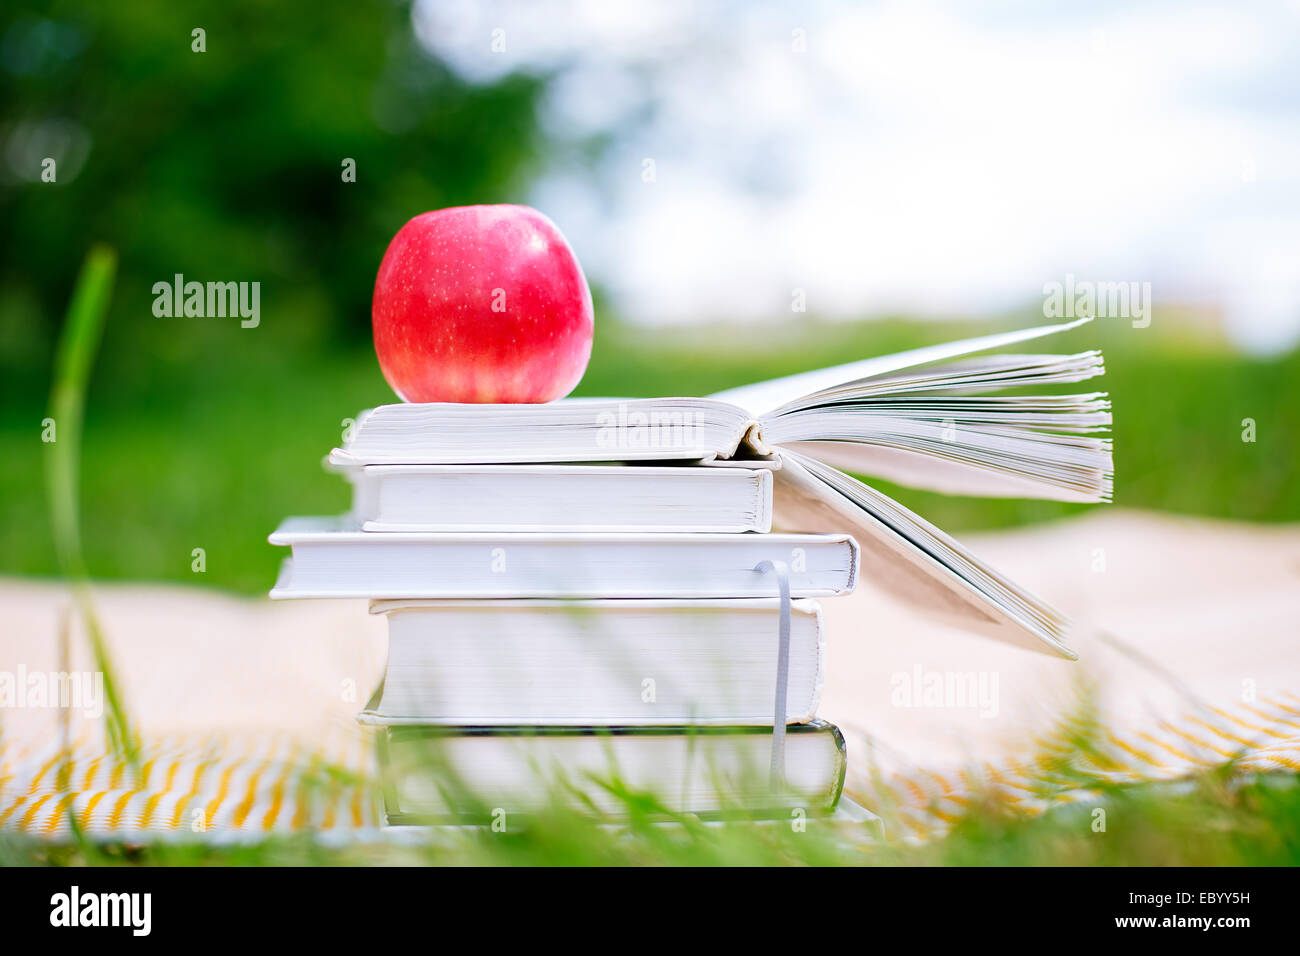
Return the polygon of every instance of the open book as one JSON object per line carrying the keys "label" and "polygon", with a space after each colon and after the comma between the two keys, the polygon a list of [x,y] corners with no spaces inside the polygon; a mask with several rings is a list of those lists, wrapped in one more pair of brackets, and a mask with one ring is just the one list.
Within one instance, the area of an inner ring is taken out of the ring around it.
{"label": "open book", "polygon": [[1077,383],[1104,373],[1098,351],[1069,354],[982,354],[1081,326],[1088,318],[1057,325],[1007,332],[884,356],[729,390],[707,398],[569,399],[543,405],[394,404],[366,412],[329,462],[340,469],[383,464],[477,464],[542,462],[693,461],[716,466],[764,461],[775,470],[775,525],[797,531],[850,531],[859,539],[863,575],[895,595],[1003,640],[1073,658],[1065,642],[1069,623],[1059,611],[998,573],[946,534],[892,499],[839,469],[953,494],[1033,497],[1082,502],[1110,500],[1113,471],[1109,439],[1110,405],[1104,393],[996,396],[988,393],[1006,388]]}

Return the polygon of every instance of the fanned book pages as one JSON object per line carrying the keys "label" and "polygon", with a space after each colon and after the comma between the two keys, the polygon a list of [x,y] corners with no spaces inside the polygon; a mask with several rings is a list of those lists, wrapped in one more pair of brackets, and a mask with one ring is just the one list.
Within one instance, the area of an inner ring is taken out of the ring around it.
{"label": "fanned book pages", "polygon": [[1110,406],[1105,393],[992,396],[1000,389],[1079,383],[1104,373],[1101,354],[981,354],[1080,327],[1082,320],[992,335],[883,356],[730,390],[708,398],[574,399],[543,405],[384,405],[363,415],[345,445],[331,453],[330,461],[343,469],[386,464],[478,464],[546,462],[661,461],[716,463],[730,459],[762,458],[776,466],[775,517],[777,526],[805,531],[849,529],[858,539],[866,572],[888,590],[929,610],[954,614],[963,623],[1008,642],[1073,658],[1065,642],[1070,624],[1059,611],[1001,575],[939,529],[841,469],[952,494],[1030,497],[1085,502],[1110,500],[1113,470],[1109,438]]}

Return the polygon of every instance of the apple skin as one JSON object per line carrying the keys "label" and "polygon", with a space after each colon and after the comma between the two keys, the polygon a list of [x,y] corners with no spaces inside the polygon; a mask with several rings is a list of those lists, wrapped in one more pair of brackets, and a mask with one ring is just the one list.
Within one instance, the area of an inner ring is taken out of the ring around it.
{"label": "apple skin", "polygon": [[378,271],[372,306],[375,347],[384,378],[405,402],[542,403],[566,396],[580,381],[590,357],[594,332],[593,305],[588,285],[574,253],[556,226],[540,212],[522,205],[482,205],[442,209],[418,215],[407,222],[389,244]]}

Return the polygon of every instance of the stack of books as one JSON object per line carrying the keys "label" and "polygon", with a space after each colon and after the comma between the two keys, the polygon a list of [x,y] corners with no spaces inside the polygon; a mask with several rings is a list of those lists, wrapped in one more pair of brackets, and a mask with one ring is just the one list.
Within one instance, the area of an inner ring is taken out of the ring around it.
{"label": "stack of books", "polygon": [[1076,322],[952,343],[767,382],[707,398],[565,400],[545,405],[389,404],[367,412],[327,462],[354,483],[354,509],[345,517],[288,519],[270,540],[292,548],[272,598],[364,597],[388,622],[390,641],[385,683],[359,719],[381,729],[389,823],[464,822],[486,824],[537,812],[558,798],[609,815],[633,806],[667,814],[829,814],[839,801],[846,770],[845,740],[816,714],[825,672],[825,634],[817,598],[847,593],[864,572],[893,594],[1004,640],[1069,658],[1066,618],[893,500],[834,466],[954,492],[1104,501],[1110,491],[1109,405],[1104,395],[987,396],[1003,387],[1079,381],[1102,373],[1101,355],[975,355],[1081,324]]}

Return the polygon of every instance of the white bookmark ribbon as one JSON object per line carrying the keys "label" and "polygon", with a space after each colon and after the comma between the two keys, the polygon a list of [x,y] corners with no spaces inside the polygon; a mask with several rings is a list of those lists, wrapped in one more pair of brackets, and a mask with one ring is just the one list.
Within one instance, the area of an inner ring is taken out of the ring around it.
{"label": "white bookmark ribbon", "polygon": [[770,770],[770,785],[773,790],[783,789],[785,785],[785,745],[787,717],[791,619],[792,612],[788,564],[782,561],[763,560],[753,569],[759,573],[776,573],[780,600],[779,619],[779,635],[773,723],[773,737]]}

